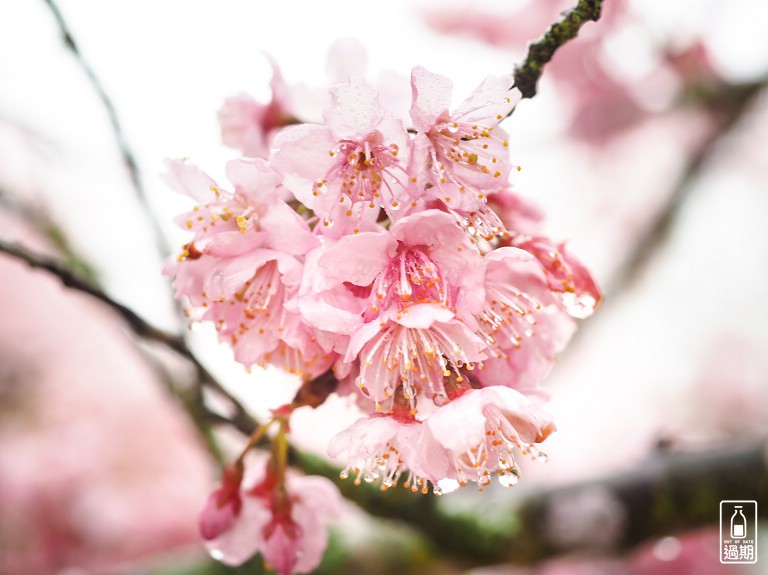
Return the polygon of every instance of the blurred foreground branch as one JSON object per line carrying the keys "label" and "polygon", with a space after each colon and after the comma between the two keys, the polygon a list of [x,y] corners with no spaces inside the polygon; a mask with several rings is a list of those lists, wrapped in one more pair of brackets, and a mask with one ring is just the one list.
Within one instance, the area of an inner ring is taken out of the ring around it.
{"label": "blurred foreground branch", "polygon": [[404,520],[419,529],[443,551],[472,566],[488,565],[501,563],[530,564],[575,551],[611,554],[627,550],[649,540],[707,525],[716,525],[719,517],[719,501],[727,499],[752,499],[757,501],[761,518],[768,518],[768,442],[759,442],[752,445],[694,454],[659,453],[635,469],[621,474],[539,492],[505,506],[497,501],[486,513],[474,506],[467,512],[451,513],[438,497],[413,495],[405,489],[389,490],[384,497],[379,490],[370,486],[355,487],[351,481],[339,481],[335,470],[322,461],[302,455],[301,466],[309,472],[324,475],[336,481],[345,496],[357,502],[374,515]]}
{"label": "blurred foreground branch", "polygon": [[[753,499],[763,503],[759,508],[764,517],[768,516],[768,443],[692,455],[658,454],[633,471],[620,475],[537,493],[516,502],[510,501],[508,510],[495,503],[493,513],[480,514],[474,506],[470,512],[453,513],[440,497],[416,495],[405,489],[391,489],[384,495],[379,488],[367,485],[355,486],[353,480],[339,480],[339,470],[321,458],[292,450],[292,462],[307,473],[325,476],[336,482],[345,496],[376,516],[401,520],[419,529],[442,551],[458,558],[468,565],[485,565],[503,562],[528,564],[572,551],[614,552],[626,549],[653,538],[715,522],[718,517],[718,504],[721,499]],[[167,346],[192,362],[202,383],[225,397],[235,409],[231,418],[212,413],[209,422],[230,424],[248,436],[259,426],[237,400],[227,393],[194,356],[182,338],[155,328],[131,310],[53,260],[34,253],[21,246],[0,240],[0,252],[54,274],[64,285],[90,295],[116,310],[138,336]],[[295,402],[312,406],[314,397],[322,399],[334,390],[336,383],[331,371],[302,386]]]}
{"label": "blurred foreground branch", "polygon": [[598,21],[601,15],[603,0],[579,0],[577,5],[565,14],[561,20],[551,25],[542,38],[529,45],[527,54],[523,62],[514,69],[514,86],[520,90],[523,98],[533,98],[537,92],[537,84],[543,72],[543,68],[552,58],[557,50],[569,41],[577,36],[582,26],[589,21]]}

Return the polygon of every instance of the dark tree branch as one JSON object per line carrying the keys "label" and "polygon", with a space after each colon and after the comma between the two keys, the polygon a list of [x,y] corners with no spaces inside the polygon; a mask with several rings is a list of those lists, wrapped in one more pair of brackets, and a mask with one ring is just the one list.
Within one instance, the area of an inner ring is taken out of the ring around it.
{"label": "dark tree branch", "polygon": [[159,225],[153,216],[145,189],[142,182],[136,158],[127,141],[115,107],[113,103],[93,69],[83,55],[73,35],[62,14],[54,0],[44,0],[56,22],[62,36],[64,44],[71,53],[88,79],[100,99],[105,110],[117,144],[122,161],[127,171],[139,201],[153,230],[157,247],[160,253],[164,256],[170,253]]}
{"label": "dark tree branch", "polygon": [[544,67],[552,58],[557,50],[569,41],[577,36],[581,28],[586,22],[599,20],[602,8],[603,0],[579,0],[577,5],[573,9],[566,13],[562,19],[551,26],[541,39],[530,44],[525,60],[519,65],[515,67],[514,76],[514,86],[520,90],[523,98],[533,98],[537,92],[537,84],[543,72]]}

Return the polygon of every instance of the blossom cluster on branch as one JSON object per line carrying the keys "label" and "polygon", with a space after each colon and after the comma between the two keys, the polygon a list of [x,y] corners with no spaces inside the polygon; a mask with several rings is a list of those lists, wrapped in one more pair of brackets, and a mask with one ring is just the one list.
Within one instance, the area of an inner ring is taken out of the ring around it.
{"label": "blossom cluster on branch", "polygon": [[[561,244],[542,235],[539,211],[511,190],[509,175],[519,169],[510,162],[508,134],[499,126],[521,97],[511,75],[488,78],[456,108],[451,108],[451,80],[416,66],[412,72],[410,114],[397,115],[401,103],[354,73],[329,89],[321,119],[298,124],[305,114],[277,72],[273,81],[273,100],[265,105],[243,96],[228,101],[220,115],[225,143],[240,148],[246,157],[227,163],[228,185],[219,184],[186,160],[168,162],[167,181],[199,203],[177,221],[193,235],[176,260],[168,264],[178,298],[186,300],[191,319],[211,322],[242,365],[276,365],[309,381],[331,370],[339,383],[336,393],[354,396],[365,415],[331,442],[329,453],[347,462],[341,476],[387,488],[400,483],[415,492],[440,494],[461,485],[488,486],[496,474],[503,485],[517,484],[520,456],[546,459],[538,447],[556,427],[543,406],[548,396],[538,385],[574,331],[574,319],[590,316],[601,296],[587,269]],[[280,424],[269,461],[244,474],[244,453],[228,470],[201,517],[201,532],[218,558],[236,565],[258,550],[281,573],[306,572],[317,566],[326,543],[317,515],[332,510],[332,485],[286,473],[285,441],[291,406],[281,410],[256,433],[261,438],[269,425]]]}

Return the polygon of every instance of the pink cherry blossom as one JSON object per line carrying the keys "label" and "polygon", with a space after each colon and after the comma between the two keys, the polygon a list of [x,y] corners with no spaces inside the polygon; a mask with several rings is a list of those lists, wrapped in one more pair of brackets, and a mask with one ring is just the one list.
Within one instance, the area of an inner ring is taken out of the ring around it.
{"label": "pink cherry blossom", "polygon": [[513,243],[518,247],[527,251],[536,257],[543,267],[550,289],[559,295],[563,305],[570,315],[577,318],[586,318],[592,314],[602,298],[602,293],[596,282],[584,265],[568,251],[564,243],[557,244],[544,237],[535,237]]}
{"label": "pink cherry blossom", "polygon": [[345,284],[371,289],[367,291],[356,290],[368,305],[364,312],[364,320],[369,323],[389,309],[399,312],[417,304],[434,304],[436,310],[447,310],[465,320],[479,309],[482,298],[482,286],[484,263],[477,249],[450,216],[437,210],[426,210],[400,219],[387,230],[361,233],[347,236],[328,246],[318,260],[318,266],[329,278],[329,285]]}
{"label": "pink cherry blossom", "polygon": [[401,415],[375,415],[360,419],[333,439],[329,447],[329,455],[336,458],[344,453],[347,464],[341,475],[345,479],[352,472],[355,476],[355,483],[381,481],[381,489],[385,490],[398,484],[402,474],[406,475],[404,486],[414,492],[426,493],[430,482],[434,485],[445,476],[448,470],[448,455],[444,448],[436,441],[427,427],[407,414]]}
{"label": "pink cherry blossom", "polygon": [[[344,357],[344,362],[361,361],[357,385],[380,409],[382,402],[391,402],[399,386],[411,401],[421,390],[431,396],[443,394],[442,381],[446,372],[455,372],[484,358],[482,341],[474,332],[474,314],[482,308],[484,260],[451,216],[436,210],[429,210],[397,220],[388,231],[361,233],[345,237],[325,247],[317,262],[319,293],[313,294],[325,307],[307,310],[306,319],[318,327],[337,329],[350,336]],[[333,313],[338,310],[338,319],[324,319],[324,315]]]}
{"label": "pink cherry blossom", "polygon": [[482,369],[477,372],[476,379],[484,385],[505,385],[521,390],[533,390],[539,381],[546,376],[558,353],[563,349],[573,333],[574,323],[551,292],[542,267],[533,255],[519,248],[501,247],[486,255],[485,306],[479,317],[479,333],[489,347],[490,359],[483,362]]}
{"label": "pink cherry blossom", "polygon": [[[411,77],[413,96],[411,115],[414,126],[419,133],[413,142],[412,178],[417,178],[411,192],[418,197],[426,193],[441,201],[457,203],[454,198],[456,190],[466,197],[460,202],[472,211],[479,210],[485,202],[487,194],[506,186],[510,171],[507,134],[498,127],[499,122],[506,117],[520,98],[519,91],[512,89],[512,76],[489,77],[453,112],[449,112],[452,84],[447,78],[429,72],[422,67],[415,67]],[[447,183],[456,187],[447,192]]]}
{"label": "pink cherry blossom", "polygon": [[284,574],[309,572],[319,564],[327,544],[326,520],[337,517],[341,509],[341,498],[335,486],[328,479],[312,476],[299,476],[289,473],[282,484],[271,468],[262,464],[248,469],[240,487],[239,496],[241,503],[240,511],[232,522],[213,537],[206,540],[206,546],[213,557],[229,565],[240,565],[257,553],[261,553],[265,561],[280,573]]}
{"label": "pink cherry blossom", "polygon": [[176,297],[186,297],[195,308],[189,311],[193,317],[213,322],[221,338],[232,345],[237,360],[245,365],[270,363],[301,375],[318,374],[328,368],[332,360],[316,341],[315,331],[300,320],[295,300],[303,270],[303,255],[318,243],[305,222],[281,199],[280,177],[264,160],[236,161],[228,163],[228,176],[235,186],[234,194],[223,190],[195,167],[181,162],[171,163],[169,180],[193,197],[213,200],[194,209],[180,218],[180,223],[195,233],[193,241],[187,244],[179,258],[166,267],[166,272],[175,275]]}
{"label": "pink cherry blossom", "polygon": [[227,146],[240,150],[244,156],[251,157],[266,158],[269,154],[269,146],[272,138],[278,129],[296,122],[292,109],[293,105],[290,92],[276,64],[271,61],[273,73],[270,85],[272,96],[267,104],[260,103],[247,94],[242,94],[226,99],[218,113],[222,142]]}
{"label": "pink cherry blossom", "polygon": [[273,165],[286,174],[285,184],[300,202],[312,209],[323,219],[323,228],[340,223],[350,233],[369,212],[374,220],[380,206],[390,213],[397,211],[406,199],[405,193],[408,177],[405,170],[408,160],[408,136],[402,123],[389,115],[380,105],[375,90],[363,80],[354,79],[331,89],[332,102],[325,112],[325,126],[305,124],[287,129],[277,136],[274,143],[276,150],[272,159]]}
{"label": "pink cherry blossom", "polygon": [[541,234],[541,225],[544,215],[541,209],[528,199],[514,192],[509,188],[504,188],[488,196],[488,208],[495,212],[510,236],[535,236]]}
{"label": "pink cherry blossom", "polygon": [[452,314],[443,308],[430,304],[418,304],[382,321],[367,324],[352,337],[344,362],[359,358],[360,364],[360,373],[355,383],[362,393],[374,402],[376,410],[388,410],[396,399],[395,394],[400,392],[414,406],[417,394],[422,393],[438,402],[444,401],[446,394],[444,387],[445,377],[455,373],[459,378],[462,369],[472,369],[475,364],[486,358],[483,342],[463,323],[453,318]]}
{"label": "pink cherry blossom", "polygon": [[450,454],[451,467],[449,476],[463,486],[468,482],[476,482],[480,488],[491,484],[491,473],[498,472],[500,482],[505,485],[515,484],[519,473],[514,452],[537,457],[542,460],[546,458],[534,444],[542,442],[555,428],[549,417],[534,407],[524,395],[507,387],[494,386],[481,389],[469,389],[432,413],[424,422],[435,438]]}

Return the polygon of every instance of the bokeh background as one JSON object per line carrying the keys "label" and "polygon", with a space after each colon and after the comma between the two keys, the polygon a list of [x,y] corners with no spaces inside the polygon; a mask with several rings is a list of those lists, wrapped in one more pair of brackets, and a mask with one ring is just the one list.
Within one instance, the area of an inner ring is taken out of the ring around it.
{"label": "bokeh background", "polygon": [[[646,468],[657,457],[737,448],[765,441],[768,431],[768,86],[768,4],[760,0],[605,0],[603,19],[589,24],[546,67],[536,98],[522,102],[506,122],[513,162],[522,166],[514,190],[545,210],[549,236],[564,240],[596,276],[606,292],[601,310],[585,323],[546,381],[559,431],[547,441],[548,464],[528,466],[520,487],[448,496],[449,505],[486,507],[544,488]],[[489,74],[510,73],[526,49],[575,0],[316,2],[60,0],[55,3],[79,50],[67,46],[49,1],[5,0],[0,4],[0,238],[61,259],[153,324],[173,332],[187,328],[176,314],[167,280],[160,273],[163,259],[185,241],[171,220],[189,205],[161,182],[164,158],[186,156],[221,180],[225,161],[238,153],[222,146],[216,114],[225,98],[244,92],[268,102],[272,57],[289,83],[318,89],[328,83],[327,53],[338,40],[357,41],[369,80],[393,86],[417,63],[454,79],[457,102]],[[0,253],[0,574],[192,574],[233,572],[208,562],[197,538],[196,516],[218,473],[195,427],[165,383],[188,374],[189,366],[160,348],[138,342],[109,309]],[[672,534],[619,556],[578,556],[539,566],[478,568],[472,573],[619,574],[765,573],[766,560],[740,568],[719,565],[716,505],[710,528]],[[387,573],[388,565],[374,549],[391,549],[424,573],[462,573],[468,569],[352,508],[334,538],[332,572]],[[276,371],[245,373],[209,328],[194,326],[189,343],[203,363],[258,416],[290,400],[299,383]],[[323,454],[327,441],[357,417],[346,401],[335,399],[315,411],[297,412],[294,430],[298,447]],[[238,448],[240,437],[223,429],[217,436],[224,452]],[[141,194],[125,163],[124,148],[135,157]],[[98,87],[110,100],[121,131],[117,134]]]}

